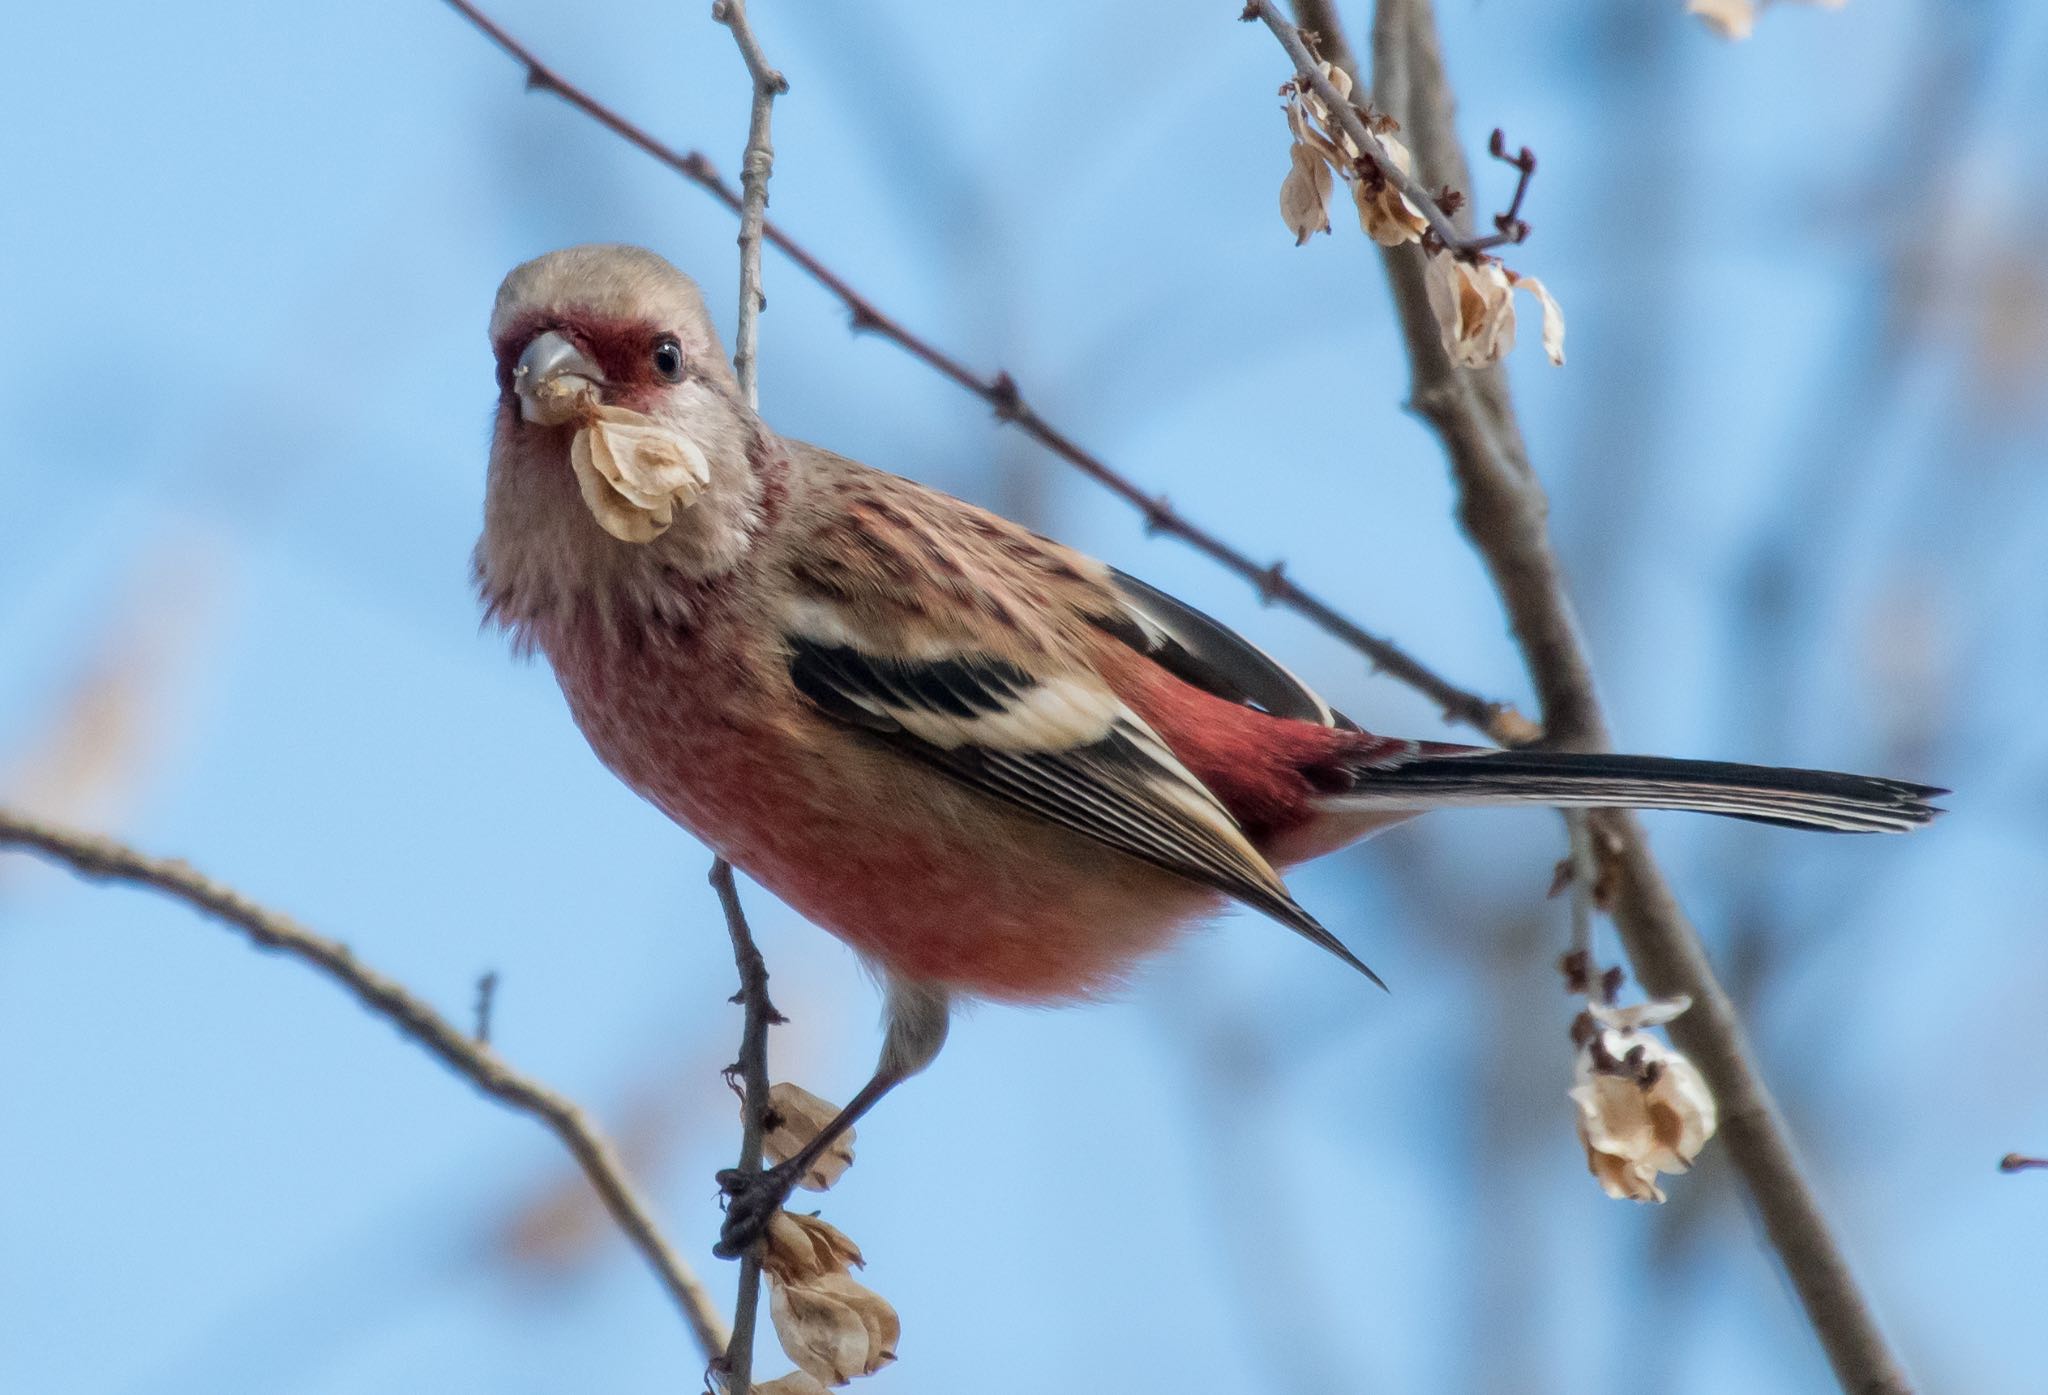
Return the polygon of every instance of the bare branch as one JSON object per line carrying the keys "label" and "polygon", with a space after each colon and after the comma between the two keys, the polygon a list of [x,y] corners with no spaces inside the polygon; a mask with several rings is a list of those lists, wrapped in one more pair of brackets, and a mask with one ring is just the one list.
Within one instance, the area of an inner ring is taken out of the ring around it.
{"label": "bare branch", "polygon": [[[1295,612],[1362,655],[1377,670],[1429,697],[1449,720],[1475,728],[1502,745],[1527,744],[1541,733],[1510,705],[1488,700],[1445,679],[1389,640],[1375,634],[1290,578],[1275,564],[1264,564],[1179,513],[1164,496],[1148,491],[1081,446],[1035,412],[1009,373],[979,374],[889,316],[775,224],[764,219],[762,236],[847,307],[855,331],[873,332],[907,352],[956,385],[987,402],[997,416],[1138,510],[1150,532],[1165,534],[1191,546],[1254,587],[1263,600]],[[705,191],[736,213],[743,210],[743,198],[721,179],[705,155],[668,146],[562,77],[493,21],[470,0],[446,1],[526,70],[529,88],[550,92]]]}
{"label": "bare branch", "polygon": [[[1756,1066],[1735,1010],[1648,848],[1640,823],[1630,815],[1603,811],[1588,821],[1608,842],[1618,873],[1613,918],[1644,988],[1660,998],[1688,994],[1694,1006],[1670,1026],[1671,1037],[1702,1069],[1721,1106],[1721,1136],[1844,1389],[1862,1395],[1891,1395],[1911,1389],[1801,1171],[1793,1143]],[[1603,750],[1609,735],[1581,635],[1546,527],[1548,501],[1529,461],[1504,378],[1497,369],[1467,372],[1454,369],[1445,357],[1421,279],[1421,253],[1398,247],[1384,257],[1404,326],[1413,377],[1413,401],[1443,440],[1459,495],[1459,519],[1491,574],[1542,702],[1543,724],[1554,744]],[[1440,58],[1430,0],[1379,0],[1374,31],[1375,88],[1408,133],[1424,179],[1464,184],[1466,171],[1452,123],[1452,94]]]}
{"label": "bare branch", "polygon": [[1584,975],[1588,982],[1584,991],[1590,999],[1597,991],[1594,982],[1598,976],[1591,971],[1598,960],[1594,953],[1594,918],[1596,890],[1599,873],[1593,835],[1586,814],[1578,809],[1563,814],[1569,837],[1568,862],[1571,874],[1570,895],[1570,938],[1568,954],[1585,967]]}
{"label": "bare branch", "polygon": [[2034,1157],[2014,1152],[2004,1155],[1998,1164],[2000,1172],[2009,1174],[2029,1170],[2048,1169],[2048,1158]]}
{"label": "bare branch", "polygon": [[384,1018],[489,1097],[546,1125],[572,1154],[611,1215],[663,1284],[708,1360],[715,1359],[729,1341],[724,1323],[706,1289],[662,1234],[646,1202],[629,1178],[617,1151],[578,1105],[507,1065],[490,1046],[469,1037],[434,1008],[391,979],[361,963],[345,944],[322,937],[176,860],[152,858],[111,839],[61,828],[13,811],[0,808],[0,847],[31,851],[88,879],[126,883],[159,891],[242,933],[255,946],[296,957],[340,984],[366,1009]]}
{"label": "bare branch", "polygon": [[758,407],[758,318],[765,304],[761,278],[761,246],[773,156],[770,128],[774,98],[789,89],[782,73],[769,66],[748,21],[744,0],[717,0],[712,9],[713,18],[731,30],[752,80],[753,90],[748,141],[743,155],[740,248],[740,302],[735,341],[734,365],[741,389],[749,407]]}

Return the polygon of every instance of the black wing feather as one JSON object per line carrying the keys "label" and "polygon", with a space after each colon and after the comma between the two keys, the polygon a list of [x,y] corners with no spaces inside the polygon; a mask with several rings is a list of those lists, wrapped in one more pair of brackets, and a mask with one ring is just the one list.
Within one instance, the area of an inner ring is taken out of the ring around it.
{"label": "black wing feather", "polygon": [[1359,728],[1282,665],[1222,622],[1126,573],[1111,569],[1111,580],[1123,604],[1123,613],[1100,623],[1102,628],[1191,685],[1227,700],[1259,708],[1276,716],[1350,730]]}

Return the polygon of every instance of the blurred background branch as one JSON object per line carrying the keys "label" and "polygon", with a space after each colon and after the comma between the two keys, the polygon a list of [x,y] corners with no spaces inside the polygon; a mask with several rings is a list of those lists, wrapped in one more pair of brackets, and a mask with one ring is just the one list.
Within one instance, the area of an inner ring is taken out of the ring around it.
{"label": "blurred background branch", "polygon": [[668,1292],[708,1361],[723,1353],[730,1339],[724,1323],[703,1284],[667,1240],[613,1146],[576,1103],[509,1066],[487,1043],[462,1032],[438,1011],[396,981],[361,963],[347,945],[318,935],[181,862],[147,856],[112,839],[62,828],[0,807],[0,848],[32,852],[87,879],[125,883],[164,894],[242,933],[256,948],[288,954],[320,971],[487,1096],[544,1124],[568,1149],[609,1212]]}
{"label": "blurred background branch", "polygon": [[[1648,849],[1639,819],[1605,812],[1593,821],[1607,839],[1620,874],[1613,915],[1639,979],[1657,997],[1687,996],[1693,1008],[1670,1027],[1672,1037],[1701,1067],[1721,1107],[1721,1136],[1845,1392],[1903,1395],[1910,1387],[1801,1168],[1787,1125],[1762,1078],[1732,1003],[1714,973],[1705,950]],[[1442,441],[1458,487],[1460,521],[1492,577],[1538,693],[1547,744],[1604,750],[1612,745],[1582,636],[1547,529],[1548,500],[1531,463],[1503,372],[1455,368],[1445,354],[1423,282],[1420,250],[1405,246],[1383,250],[1393,295],[1401,314],[1413,377],[1411,400]],[[1373,89],[1405,130],[1419,166],[1432,181],[1469,189],[1471,177],[1455,134],[1453,97],[1429,0],[1378,0],[1375,12]],[[1334,27],[1335,16],[1322,12],[1317,22]]]}

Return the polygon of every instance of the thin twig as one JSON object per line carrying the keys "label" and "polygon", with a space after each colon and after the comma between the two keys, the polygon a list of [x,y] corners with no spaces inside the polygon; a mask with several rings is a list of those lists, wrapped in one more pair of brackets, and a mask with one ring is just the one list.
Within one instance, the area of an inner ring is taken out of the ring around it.
{"label": "thin twig", "polygon": [[2002,1157],[1998,1165],[2001,1172],[2009,1174],[2029,1170],[2048,1169],[2048,1159],[2015,1153],[2008,1153]]}
{"label": "thin twig", "polygon": [[773,158],[770,124],[774,99],[789,89],[785,76],[768,64],[749,23],[744,0],[717,0],[712,9],[713,18],[730,28],[752,80],[753,91],[748,138],[743,158],[741,220],[738,242],[740,253],[740,302],[735,341],[734,366],[747,406],[758,407],[758,320],[765,303],[761,273],[761,247]]}
{"label": "thin twig", "polygon": [[[1264,564],[1179,513],[1164,496],[1148,491],[1069,438],[1027,403],[1017,382],[1006,372],[982,376],[890,317],[769,219],[763,223],[763,237],[848,308],[855,330],[875,333],[990,405],[996,415],[1139,511],[1149,531],[1178,538],[1253,586],[1265,602],[1293,611],[1367,658],[1373,668],[1431,698],[1448,720],[1475,728],[1502,745],[1528,744],[1541,733],[1510,705],[1488,700],[1443,678],[1388,639],[1373,633],[1294,581],[1280,563]],[[735,213],[743,211],[743,198],[722,180],[705,155],[668,146],[561,76],[468,0],[446,2],[526,70],[528,88],[550,92],[705,191]]]}
{"label": "thin twig", "polygon": [[1522,146],[1513,155],[1507,151],[1504,131],[1496,127],[1489,140],[1488,153],[1494,159],[1510,166],[1518,172],[1517,182],[1507,209],[1493,218],[1497,235],[1503,243],[1519,243],[1527,238],[1530,230],[1527,222],[1519,216],[1537,167],[1536,158],[1528,146]]}
{"label": "thin twig", "polygon": [[[1656,997],[1690,996],[1693,1007],[1669,1027],[1672,1038],[1701,1067],[1720,1105],[1721,1137],[1844,1390],[1861,1395],[1900,1395],[1911,1388],[1802,1173],[1791,1137],[1754,1062],[1744,1031],[1691,926],[1649,851],[1640,823],[1626,814],[1603,812],[1588,821],[1612,854],[1617,877],[1612,916],[1642,985]],[[1417,407],[1441,436],[1458,489],[1460,520],[1491,574],[1540,697],[1545,730],[1559,743],[1597,750],[1608,746],[1607,726],[1578,626],[1546,529],[1547,498],[1529,463],[1505,380],[1497,370],[1455,371],[1444,355],[1412,247],[1387,251],[1388,274],[1403,320]],[[1374,29],[1375,88],[1408,135],[1423,179],[1462,185],[1466,177],[1429,0],[1379,0]]]}
{"label": "thin twig", "polygon": [[[768,1104],[767,1034],[770,1027],[783,1021],[769,999],[766,963],[752,938],[739,898],[731,865],[721,858],[714,860],[709,877],[723,908],[741,987],[733,999],[744,1008],[741,1047],[735,1068],[741,1080],[743,1134],[737,1170],[741,1177],[752,1177],[761,1171]],[[722,1365],[727,1395],[747,1395],[751,1387],[752,1355],[762,1268],[757,1245],[741,1256],[739,1288],[732,1334]]]}
{"label": "thin twig", "polygon": [[493,969],[482,974],[477,981],[474,1008],[474,1024],[473,1038],[480,1045],[489,1046],[491,1039],[496,992],[499,982],[498,973]]}
{"label": "thin twig", "polygon": [[507,1065],[491,1047],[473,1040],[431,1006],[392,979],[362,964],[345,944],[322,937],[176,860],[152,858],[111,839],[67,829],[0,808],[0,847],[31,851],[88,879],[120,882],[159,891],[242,933],[257,947],[292,955],[337,981],[367,1009],[384,1018],[489,1097],[546,1125],[570,1151],[611,1215],[662,1282],[709,1361],[725,1349],[729,1335],[711,1297],[659,1229],[646,1202],[630,1180],[617,1151],[577,1104]]}
{"label": "thin twig", "polygon": [[[762,288],[761,250],[773,157],[770,129],[774,98],[789,89],[785,77],[768,63],[748,20],[745,0],[715,0],[712,17],[730,29],[752,82],[749,132],[743,158],[741,216],[738,238],[740,299],[733,366],[748,407],[758,407],[758,324],[766,300]],[[731,865],[716,857],[709,872],[727,921],[740,983],[736,999],[743,1007],[743,1030],[737,1067],[742,1080],[742,1138],[737,1172],[748,1179],[760,1172],[768,1108],[767,1032],[778,1018],[768,997],[766,964],[753,940],[740,903]],[[758,1244],[741,1255],[732,1335],[723,1364],[727,1395],[748,1395],[752,1388],[752,1360],[761,1284],[761,1258]]]}

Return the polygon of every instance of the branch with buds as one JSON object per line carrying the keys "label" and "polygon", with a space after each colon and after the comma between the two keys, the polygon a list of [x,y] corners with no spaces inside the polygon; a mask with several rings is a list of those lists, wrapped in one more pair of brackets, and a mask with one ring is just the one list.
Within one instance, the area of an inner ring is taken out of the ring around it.
{"label": "branch with buds", "polygon": [[661,1281],[708,1360],[717,1359],[729,1342],[725,1324],[707,1290],[665,1237],[613,1145],[577,1104],[507,1064],[486,1041],[489,996],[480,992],[478,1036],[468,1035],[432,1006],[394,980],[361,962],[346,944],[321,936],[179,861],[152,857],[111,839],[64,828],[10,810],[0,809],[0,847],[33,853],[86,879],[122,883],[159,892],[241,933],[255,947],[297,958],[338,983],[366,1009],[380,1016],[490,1098],[545,1125],[564,1144],[626,1237]]}
{"label": "branch with buds", "polygon": [[1682,1016],[1692,1003],[1685,995],[1624,1006],[1619,1000],[1626,973],[1618,966],[1601,968],[1594,949],[1595,917],[1612,906],[1611,845],[1583,810],[1565,814],[1571,849],[1559,866],[1551,893],[1570,887],[1571,947],[1559,962],[1567,991],[1585,1000],[1568,1033],[1574,1047],[1573,1085],[1568,1094],[1577,1108],[1577,1130],[1591,1173],[1611,1198],[1660,1203],[1666,1199],[1658,1175],[1685,1172],[1717,1129],[1718,1113],[1714,1097],[1694,1063],[1648,1031]]}
{"label": "branch with buds", "polygon": [[[1390,640],[1370,630],[1288,576],[1283,563],[1265,563],[1181,514],[1164,495],[1150,491],[1083,447],[1037,412],[1008,372],[982,375],[890,316],[776,224],[764,218],[761,236],[848,308],[855,332],[871,332],[898,346],[953,383],[988,403],[999,420],[1006,422],[1137,510],[1148,532],[1170,536],[1190,546],[1254,587],[1262,601],[1294,612],[1365,657],[1373,669],[1429,697],[1449,721],[1472,727],[1504,746],[1528,744],[1542,735],[1538,728],[1509,704],[1487,699],[1443,677]],[[726,183],[703,153],[670,147],[560,75],[469,0],[447,0],[450,6],[526,70],[528,89],[551,93],[699,187],[736,214],[743,211],[743,197]]]}
{"label": "branch with buds", "polygon": [[[901,1323],[889,1302],[851,1277],[849,1268],[865,1264],[857,1245],[820,1217],[778,1210],[770,1217],[759,1242],[743,1254],[732,1337],[722,1358],[713,1363],[725,1395],[808,1395],[874,1373],[894,1360]],[[757,1175],[765,1158],[779,1165],[795,1157],[836,1119],[837,1107],[790,1082],[768,1082],[767,1030],[785,1021],[770,1002],[766,964],[751,937],[729,863],[715,860],[710,878],[724,910],[741,984],[734,1000],[743,1006],[744,1022],[739,1058],[726,1075],[741,1101],[742,1143],[736,1177]],[[762,1277],[769,1283],[771,1319],[782,1347],[799,1370],[761,1385],[752,1384],[752,1352]],[[854,1162],[855,1131],[847,1128],[801,1177],[798,1185],[808,1191],[827,1191]]]}
{"label": "branch with buds", "polygon": [[[1361,109],[1351,101],[1352,79],[1342,68],[1317,56],[1303,31],[1285,18],[1272,0],[1250,0],[1240,17],[1244,22],[1264,22],[1298,68],[1298,77],[1290,85],[1297,94],[1314,96],[1327,116],[1333,119],[1350,144],[1339,157],[1356,166],[1361,177],[1390,186],[1409,205],[1410,215],[1422,223],[1413,236],[1427,230],[1439,246],[1461,258],[1472,259],[1492,248],[1525,240],[1530,228],[1518,216],[1523,194],[1535,166],[1534,157],[1525,147],[1515,161],[1523,173],[1512,208],[1497,220],[1497,233],[1478,237],[1461,230],[1450,216],[1464,199],[1452,191],[1448,210],[1441,195],[1432,195],[1412,173],[1407,149],[1386,138],[1400,125],[1384,114]],[[1496,131],[1496,146],[1503,139]]]}

